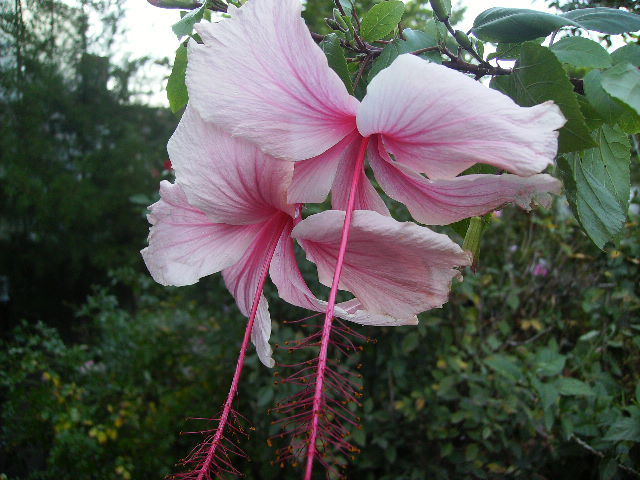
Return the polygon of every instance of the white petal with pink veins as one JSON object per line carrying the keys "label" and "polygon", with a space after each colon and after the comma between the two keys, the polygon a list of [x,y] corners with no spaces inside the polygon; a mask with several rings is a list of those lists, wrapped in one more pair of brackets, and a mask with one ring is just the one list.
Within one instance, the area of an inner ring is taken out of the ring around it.
{"label": "white petal with pink veins", "polygon": [[[446,236],[408,222],[401,223],[375,212],[358,210],[354,212],[341,280],[340,288],[351,292],[361,303],[365,310],[402,319],[408,319],[423,311],[443,305],[447,300],[452,279],[461,273],[454,268],[471,264],[469,255]],[[332,210],[310,216],[294,228],[292,236],[302,242],[308,259],[316,264],[320,280],[325,285],[331,284],[337,259],[345,212]]]}
{"label": "white petal with pink veins", "polygon": [[389,159],[383,160],[375,150],[371,149],[369,159],[376,178],[385,192],[394,199],[405,204],[415,220],[430,225],[446,225],[473,216],[481,215],[512,202],[525,209],[530,209],[533,202],[547,207],[551,200],[551,193],[559,194],[562,186],[558,180],[546,174],[540,174],[524,177],[509,174],[495,175],[485,175],[481,174],[460,176],[450,180],[430,180],[406,167]]}
{"label": "white petal with pink veins", "polygon": [[303,160],[319,155],[338,142],[355,128],[355,117],[358,101],[349,94],[337,74],[329,68],[325,55],[313,40],[301,16],[300,0],[251,0],[239,8],[230,8],[231,17],[216,23],[201,22],[195,26],[205,43],[201,46],[192,41],[189,46],[189,57],[186,77],[190,100],[204,118],[228,130],[233,134],[249,139],[267,153],[289,160]]}
{"label": "white petal with pink veins", "polygon": [[557,149],[558,129],[564,125],[565,120],[559,108],[551,101],[532,107],[520,107],[506,95],[486,87],[463,74],[443,66],[431,63],[412,55],[401,55],[387,68],[381,71],[369,84],[366,95],[359,107],[357,121],[359,132],[365,136],[380,134],[386,148],[398,162],[428,176],[432,179],[452,178],[476,163],[490,164],[516,174],[526,176],[538,173],[553,162]]}
{"label": "white petal with pink veins", "polygon": [[287,191],[293,172],[293,163],[277,160],[265,154],[248,141],[234,137],[212,124],[204,121],[191,104],[187,108],[175,132],[169,141],[168,149],[176,177],[176,182],[181,185],[190,203],[206,213],[212,221],[236,225],[245,224],[262,223],[280,211],[293,215],[294,207],[287,202]]}
{"label": "white petal with pink veins", "polygon": [[[283,216],[265,224],[255,238],[254,242],[247,250],[244,256],[237,263],[223,271],[223,276],[226,286],[235,298],[239,309],[243,315],[249,317],[261,278],[268,272],[269,266],[268,262],[271,249],[280,238],[284,227],[290,220]],[[273,367],[272,350],[269,344],[271,330],[271,322],[266,298],[261,294],[257,313],[252,331],[251,337],[259,357],[264,364],[269,367]]]}
{"label": "white petal with pink veins", "polygon": [[148,269],[156,281],[164,285],[184,286],[195,283],[201,278],[231,266],[239,260],[253,241],[257,231],[256,226],[240,226],[228,225],[211,222],[205,213],[190,205],[179,185],[163,181],[160,185],[161,199],[150,207],[149,221],[152,225],[149,236],[149,246],[141,251]]}
{"label": "white petal with pink veins", "polygon": [[[293,240],[288,235],[280,242],[273,258],[270,270],[271,279],[278,289],[280,298],[291,304],[310,310],[320,312],[326,312],[327,302],[318,299],[310,290],[299,269],[295,254]],[[386,315],[367,312],[356,298],[336,305],[334,313],[336,317],[363,325],[382,326],[416,325],[418,320],[415,316],[401,319]]]}

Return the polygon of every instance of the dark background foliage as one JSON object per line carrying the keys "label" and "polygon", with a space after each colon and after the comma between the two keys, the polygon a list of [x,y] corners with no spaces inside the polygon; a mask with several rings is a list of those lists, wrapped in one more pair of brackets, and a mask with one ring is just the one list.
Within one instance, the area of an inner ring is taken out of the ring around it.
{"label": "dark background foliage", "polygon": [[[132,103],[131,81],[141,62],[117,64],[110,58],[122,15],[120,1],[85,1],[76,9],[61,1],[19,2],[2,5],[0,31],[0,163],[2,347],[0,354],[0,480],[156,479],[175,471],[174,463],[188,452],[196,439],[178,433],[203,428],[203,423],[184,418],[213,416],[225,397],[245,323],[218,275],[186,288],[162,288],[149,279],[138,253],[146,238],[145,206],[154,200],[160,178],[171,176],[164,168],[166,142],[177,121],[168,111]],[[638,196],[618,247],[599,251],[578,226],[562,198],[550,209],[528,214],[509,206],[493,217],[484,236],[478,272],[467,271],[444,309],[424,313],[419,327],[357,329],[374,340],[349,362],[361,363],[365,393],[359,410],[364,428],[351,434],[361,451],[345,472],[348,478],[379,479],[517,478],[522,479],[637,479],[640,462],[640,330]],[[273,464],[274,451],[266,442],[276,431],[268,408],[288,393],[251,354],[237,407],[255,427],[245,445],[251,460],[241,466],[249,479],[300,478],[301,471]],[[275,344],[303,334],[284,322],[306,314],[283,303],[270,290]],[[322,33],[330,2],[317,0],[308,2],[306,18],[314,30]],[[416,27],[430,13],[424,5],[413,3],[405,20]],[[91,38],[86,24],[89,13],[102,17],[102,31]],[[632,185],[638,185],[637,151],[632,163]],[[636,2],[596,2],[610,5],[637,8]],[[281,348],[275,358],[283,362],[289,354]]]}

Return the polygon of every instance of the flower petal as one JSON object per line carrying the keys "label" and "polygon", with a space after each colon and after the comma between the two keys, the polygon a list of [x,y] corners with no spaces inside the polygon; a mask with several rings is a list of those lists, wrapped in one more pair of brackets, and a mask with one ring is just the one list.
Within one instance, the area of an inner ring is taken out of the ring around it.
{"label": "flower petal", "polygon": [[248,141],[233,137],[214,125],[204,121],[191,104],[184,113],[180,122],[168,145],[168,150],[175,173],[177,183],[181,185],[191,204],[206,213],[211,221],[236,225],[259,223],[263,222],[279,211],[283,211],[292,216],[295,208],[287,203],[286,192],[293,173],[293,164],[273,158],[265,154]]}
{"label": "flower petal", "polygon": [[295,163],[293,178],[288,193],[288,200],[292,203],[323,203],[329,193],[344,156],[357,154],[358,141],[362,136],[355,130],[348,135],[335,145],[323,153],[315,157]]}
{"label": "flower petal", "polygon": [[[348,203],[354,171],[357,159],[357,149],[352,154],[344,155],[341,161],[336,175],[333,184],[331,192],[332,196],[332,208],[336,210],[346,210]],[[383,215],[390,215],[388,208],[369,180],[363,168],[359,173],[360,177],[356,191],[355,206],[355,210],[368,210],[375,211]],[[359,146],[359,141],[355,146]]]}
{"label": "flower petal", "polygon": [[521,207],[528,210],[534,202],[547,207],[552,199],[549,193],[560,194],[561,184],[557,179],[545,174],[539,174],[528,177],[507,174],[499,175],[467,175],[448,180],[430,180],[397,162],[393,162],[384,151],[387,160],[382,159],[380,154],[373,147],[369,152],[369,161],[381,186],[390,197],[406,205],[415,220],[430,225],[446,225],[473,216],[481,215],[498,208],[505,204],[514,202]]}
{"label": "flower petal", "polygon": [[205,213],[191,206],[179,185],[163,181],[160,185],[161,199],[150,207],[149,221],[152,225],[149,236],[149,246],[141,251],[148,269],[155,280],[164,285],[184,286],[195,283],[201,278],[231,266],[241,258],[254,239],[258,229],[254,226],[236,226],[214,223],[209,220]]}
{"label": "flower petal", "polygon": [[[375,212],[354,211],[340,287],[353,293],[367,311],[399,318],[408,319],[425,310],[441,306],[447,301],[451,280],[460,274],[454,267],[470,265],[469,255],[447,237],[409,222],[401,223]],[[294,228],[292,236],[302,242],[308,259],[317,264],[320,281],[326,285],[330,285],[336,264],[345,212],[332,210],[310,216]]]}
{"label": "flower petal", "polygon": [[[282,233],[284,225],[291,220],[283,215],[263,225],[255,240],[240,261],[223,271],[223,277],[227,287],[234,297],[241,313],[249,317],[262,275],[265,273],[264,269],[269,268],[267,264],[273,243],[278,241]],[[275,361],[271,358],[272,352],[269,342],[271,331],[271,322],[266,299],[262,293],[251,336],[260,360],[268,367],[273,367]]]}
{"label": "flower petal", "polygon": [[326,57],[313,40],[300,14],[301,5],[299,0],[262,0],[248,2],[240,8],[229,8],[230,18],[214,23],[201,22],[195,26],[205,45],[190,42],[187,81],[190,99],[204,118],[228,129],[231,133],[251,140],[263,150],[277,157],[292,160],[302,160],[316,156],[330,148],[355,128],[355,117],[358,101],[349,94],[337,74],[329,68]]}
{"label": "flower petal", "polygon": [[508,97],[446,67],[431,63],[412,55],[405,54],[398,57],[391,66],[379,73],[368,86],[367,94],[359,107],[357,121],[359,130],[364,137],[380,133],[385,146],[398,162],[427,175],[432,179],[452,178],[476,163],[490,164],[516,174],[526,176],[541,172],[545,167],[553,162],[557,149],[557,130],[566,122],[559,108],[550,101],[530,108],[520,107]]}
{"label": "flower petal", "polygon": [[[271,279],[278,289],[279,297],[289,303],[313,311],[322,312],[326,311],[327,302],[318,299],[310,290],[299,269],[295,254],[293,239],[289,236],[289,232],[285,232],[278,245],[271,263],[270,272]],[[385,315],[372,313],[364,310],[357,298],[335,305],[335,315],[342,319],[365,325],[378,326],[395,326],[408,324],[413,325],[417,323],[417,317],[412,317],[400,319]]]}

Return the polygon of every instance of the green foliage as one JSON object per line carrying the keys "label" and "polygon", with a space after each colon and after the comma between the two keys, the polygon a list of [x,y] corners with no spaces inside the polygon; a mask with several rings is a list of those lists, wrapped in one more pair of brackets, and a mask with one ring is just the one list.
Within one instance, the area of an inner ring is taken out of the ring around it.
{"label": "green foliage", "polygon": [[555,30],[568,25],[578,27],[578,24],[560,16],[544,12],[526,9],[494,7],[483,12],[475,18],[473,28],[474,35],[483,40],[494,42],[522,42],[546,36]]}
{"label": "green foliage", "polygon": [[628,63],[620,63],[603,73],[602,82],[603,89],[612,96],[631,108],[640,116],[640,73],[636,67]]}
{"label": "green foliage", "polygon": [[[107,57],[88,53],[86,19],[91,12],[111,18],[106,31],[117,30],[117,20],[110,17],[110,10],[97,10],[101,2],[83,11],[58,2],[30,2],[23,12],[12,12],[0,18],[0,26],[5,30],[6,61],[0,65],[0,86],[3,92],[0,104],[0,211],[3,219],[0,229],[0,261],[2,272],[9,280],[11,307],[9,318],[3,318],[4,329],[21,318],[36,319],[46,316],[50,322],[66,321],[75,304],[83,302],[93,282],[104,283],[112,265],[140,265],[139,249],[143,247],[147,229],[140,206],[132,204],[129,198],[141,192],[150,197],[155,193],[166,156],[165,143],[176,122],[167,111],[129,103],[135,93],[129,86],[139,63],[112,65]],[[56,24],[57,31],[42,26]]]}
{"label": "green foliage", "polygon": [[555,43],[550,47],[551,51],[557,56],[560,62],[569,64],[577,67],[590,68],[606,68],[612,65],[611,57],[605,49],[597,42],[581,37],[566,37]]}
{"label": "green foliage", "polygon": [[621,10],[601,7],[575,10],[559,15],[527,9],[493,7],[483,12],[474,20],[473,32],[479,39],[495,42],[522,42],[540,37],[545,37],[554,31],[566,26],[586,29],[608,34],[617,34],[640,31],[640,19],[637,15]]}
{"label": "green foliage", "polygon": [[[492,83],[525,107],[554,99],[570,122],[561,132],[561,170],[568,205],[561,199],[553,210],[527,216],[514,209],[443,229],[478,251],[482,239],[482,256],[442,310],[428,312],[417,327],[361,329],[379,341],[351,359],[360,364],[366,392],[361,409],[363,429],[352,431],[351,440],[363,450],[346,475],[367,480],[477,478],[594,478],[623,480],[640,465],[640,294],[637,280],[640,257],[636,191],[628,223],[627,210],[638,179],[638,160],[631,161],[631,145],[626,134],[640,132],[637,98],[638,45],[628,45],[610,55],[594,42],[578,37],[565,37],[547,49],[539,39],[565,25],[608,32],[633,30],[639,18],[622,11],[587,10],[562,16],[512,9],[493,9],[478,16],[474,31],[479,38],[500,42],[495,57],[518,60],[513,73],[504,72]],[[16,327],[0,348],[0,475],[15,480],[142,479],[166,476],[198,439],[175,432],[208,427],[184,417],[214,417],[226,393],[245,323],[219,278],[205,280],[198,287],[164,290],[134,272],[142,266],[138,255],[146,230],[141,208],[152,202],[173,118],[160,111],[129,105],[128,79],[136,66],[113,67],[105,57],[87,54],[87,22],[83,12],[59,2],[30,3],[39,22],[17,15],[4,18],[2,42],[20,67],[2,77],[2,87],[12,93],[1,100],[0,146],[2,185],[2,261],[21,293],[18,314],[42,318],[51,324],[61,324],[55,306],[80,301],[91,283],[104,284],[59,329],[33,322]],[[421,54],[428,62],[473,62],[477,68],[488,66],[472,55],[443,55],[444,48],[471,47],[460,34],[457,42],[420,2],[339,1],[346,14],[335,13],[333,1],[307,0],[304,14],[313,32],[327,33],[325,18],[332,17],[337,30],[324,38],[322,46],[330,65],[350,88],[361,65],[363,74],[356,91],[361,96],[369,81],[400,54],[438,46],[441,51]],[[300,478],[300,471],[270,465],[275,453],[265,443],[277,430],[264,412],[289,393],[251,353],[237,407],[257,428],[243,444],[253,461],[240,466],[249,478]],[[304,316],[268,292],[274,323],[274,344],[303,334],[282,321]],[[187,102],[184,84],[185,48],[178,49],[167,91],[174,112]],[[357,15],[362,21],[362,37],[375,45],[375,56],[343,49],[344,42],[353,42]],[[205,7],[184,16],[178,33],[188,36]],[[52,36],[44,14],[73,33]],[[105,274],[112,266],[130,265],[113,278]],[[404,38],[389,37],[402,18]],[[287,349],[276,349],[276,360],[286,363]],[[453,11],[449,22],[454,25],[461,12]],[[482,43],[471,44],[482,58]],[[616,242],[607,254],[597,249]]]}
{"label": "green foliage", "polygon": [[493,80],[492,86],[511,97],[521,106],[533,106],[552,99],[559,107],[568,121],[560,131],[559,144],[559,152],[563,153],[575,151],[596,146],[590,136],[589,131],[573,91],[573,87],[559,61],[549,49],[532,42],[522,44],[519,60],[513,74],[508,76],[498,77]]}
{"label": "green foliage", "polygon": [[634,44],[630,44],[622,47],[614,51],[611,55],[612,60],[614,64],[624,63],[628,63],[640,68],[640,45]]}
{"label": "green foliage", "polygon": [[326,36],[320,45],[326,56],[330,67],[338,74],[345,85],[350,94],[353,94],[353,85],[343,49],[340,45],[340,37],[335,33],[331,33]]}
{"label": "green foliage", "polygon": [[563,16],[577,23],[583,28],[607,34],[619,34],[629,32],[635,32],[640,30],[640,18],[638,15],[622,10],[603,7],[597,7],[595,8],[585,8],[566,12]]}
{"label": "green foliage", "polygon": [[594,140],[598,146],[585,151],[581,154],[575,154],[559,161],[560,170],[567,193],[567,198],[576,216],[589,236],[599,248],[603,248],[607,242],[615,239],[623,228],[629,203],[630,176],[629,172],[630,154],[630,146],[626,134],[618,127],[610,127],[605,125],[594,133]]}
{"label": "green foliage", "polygon": [[396,28],[402,17],[404,10],[404,2],[397,0],[392,0],[388,1],[384,1],[375,5],[364,15],[362,19],[360,32],[363,39],[369,41],[373,41],[378,40],[384,37]]}
{"label": "green foliage", "polygon": [[174,114],[180,112],[186,105],[188,101],[188,93],[185,81],[187,65],[187,50],[186,46],[181,44],[176,51],[175,58],[171,73],[168,80],[166,90],[171,110]]}
{"label": "green foliage", "polygon": [[[590,478],[598,468],[616,471],[619,479],[640,460],[638,431],[640,363],[640,292],[636,281],[640,251],[637,235],[624,235],[619,249],[606,256],[597,252],[560,204],[556,210],[529,216],[511,207],[493,219],[485,234],[486,247],[476,275],[468,271],[445,308],[425,314],[418,327],[359,329],[377,339],[352,360],[361,364],[365,393],[360,410],[364,428],[353,432],[352,439],[362,450],[346,476],[366,480],[476,478]],[[198,437],[177,435],[177,431],[204,428],[200,422],[184,422],[184,418],[215,416],[227,391],[245,321],[237,311],[219,278],[208,279],[201,288],[161,289],[146,277],[120,272],[135,294],[137,308],[132,312],[106,290],[98,290],[79,311],[74,321],[83,332],[77,344],[63,342],[56,330],[40,325],[19,327],[0,349],[0,391],[2,401],[0,470],[13,480],[160,478],[174,470],[174,461],[187,453]],[[240,466],[249,478],[300,478],[300,469],[272,467],[273,449],[265,446],[267,437],[277,432],[265,411],[288,394],[251,352],[237,407],[257,429],[242,444],[253,460]],[[274,318],[274,344],[301,335],[297,327],[283,325],[281,320],[303,317],[305,312],[285,305],[268,292]],[[549,270],[545,275],[533,274],[543,258]],[[287,350],[276,350],[276,360],[287,362]]]}
{"label": "green foliage", "polygon": [[[404,39],[395,39],[390,43],[386,45],[378,57],[377,57],[369,71],[369,81],[383,69],[388,67],[400,55],[405,53],[414,52],[426,48],[435,47],[437,44],[435,37],[426,32],[406,28],[403,32]],[[419,56],[433,62],[438,63],[442,62],[441,57],[439,52],[436,51],[432,52],[424,52]]]}
{"label": "green foliage", "polygon": [[200,7],[189,11],[184,14],[181,19],[172,26],[172,29],[175,35],[180,39],[191,34],[193,30],[194,25],[202,20],[207,12],[209,2],[205,0]]}

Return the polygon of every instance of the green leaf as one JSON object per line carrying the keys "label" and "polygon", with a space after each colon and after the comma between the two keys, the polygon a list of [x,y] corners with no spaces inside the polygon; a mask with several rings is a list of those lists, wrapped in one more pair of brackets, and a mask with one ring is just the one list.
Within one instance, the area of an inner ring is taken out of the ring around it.
{"label": "green leaf", "polygon": [[351,0],[340,0],[340,3],[347,16],[351,17],[353,9],[353,1]]}
{"label": "green leaf", "polygon": [[517,103],[522,106],[533,106],[552,99],[559,107],[568,121],[560,131],[559,144],[559,152],[563,153],[575,151],[595,146],[577,100],[573,87],[562,65],[556,57],[548,48],[540,46],[533,42],[526,42],[522,47],[520,59],[511,75],[494,78],[490,85],[509,96]]}
{"label": "green leaf", "polygon": [[420,339],[418,334],[414,330],[414,333],[405,335],[402,344],[401,349],[404,354],[407,354],[414,350],[418,347]]}
{"label": "green leaf", "polygon": [[554,376],[561,373],[566,363],[566,357],[551,348],[546,347],[537,352],[535,359],[536,373],[541,376]]}
{"label": "green leaf", "polygon": [[602,73],[602,86],[605,91],[631,108],[640,115],[640,72],[638,68],[628,63],[622,63]]}
{"label": "green leaf", "polygon": [[613,480],[618,471],[618,466],[617,462],[615,458],[610,458],[602,461],[599,466],[599,480]]}
{"label": "green leaf", "polygon": [[343,49],[340,43],[340,38],[335,32],[330,34],[326,35],[320,45],[327,58],[329,66],[336,72],[343,82],[351,95],[353,95],[353,85]]}
{"label": "green leaf", "polygon": [[543,409],[546,410],[548,409],[555,403],[559,396],[559,392],[557,388],[551,383],[544,383],[534,378],[532,381],[533,386],[535,387],[539,394]]}
{"label": "green leaf", "polygon": [[637,67],[640,67],[640,45],[636,44],[628,44],[614,51],[611,55],[612,60],[614,65],[621,63],[629,63]]}
{"label": "green leaf", "polygon": [[558,159],[559,172],[564,183],[566,196],[574,214],[585,231],[595,244],[602,250],[607,242],[613,241],[622,229],[624,225],[626,214],[614,194],[605,187],[605,179],[598,178],[587,168],[578,154],[573,154],[566,158],[562,157]]}
{"label": "green leaf", "polygon": [[580,25],[569,19],[553,14],[526,9],[494,7],[484,11],[475,18],[472,30],[475,36],[485,41],[498,42],[517,43],[535,39],[539,37],[545,37],[552,32],[564,26],[572,26],[579,27]]}
{"label": "green leaf", "polygon": [[583,81],[585,96],[589,102],[606,123],[615,123],[620,116],[624,113],[624,106],[613,99],[602,87],[602,72],[598,70],[592,70],[584,77]]}
{"label": "green leaf", "polygon": [[557,29],[567,26],[575,27],[610,34],[616,34],[640,30],[640,16],[626,11],[608,8],[590,8],[575,10],[559,15],[527,9],[494,7],[483,12],[474,20],[473,33],[480,39],[493,42],[507,42],[516,43],[534,39],[538,37],[545,37]]}
{"label": "green leaf", "polygon": [[166,90],[171,110],[175,114],[185,107],[188,101],[188,91],[185,83],[185,79],[187,64],[187,50],[184,45],[180,45],[176,51],[176,55],[171,73],[168,79]]}
{"label": "green leaf", "polygon": [[496,51],[489,54],[487,58],[489,60],[496,58],[506,60],[514,60],[519,58],[521,50],[522,43],[499,43],[496,48]]}
{"label": "green leaf", "polygon": [[500,374],[515,381],[517,381],[522,376],[522,372],[517,364],[517,360],[514,356],[496,354],[489,357],[485,360],[485,364]]}
{"label": "green leaf", "polygon": [[613,127],[609,125],[604,125],[592,135],[598,146],[592,149],[586,150],[582,155],[583,166],[603,182],[608,191],[614,195],[621,207],[621,212],[626,213],[629,204],[630,190],[630,144],[627,135],[618,127]]}
{"label": "green leaf", "polygon": [[578,95],[577,98],[582,113],[585,119],[586,124],[590,130],[594,130],[600,127],[604,123],[604,119],[602,117],[589,102],[586,97],[582,95]]}
{"label": "green leaf", "polygon": [[362,19],[360,33],[363,39],[369,41],[375,41],[380,39],[392,31],[399,23],[403,15],[405,6],[403,2],[399,1],[384,1],[372,7]]}
{"label": "green leaf", "polygon": [[[373,79],[381,70],[388,67],[399,55],[419,50],[425,48],[437,46],[437,41],[434,36],[422,31],[413,30],[408,28],[402,32],[406,40],[399,39],[395,39],[384,48],[373,64],[368,75],[369,80]],[[439,51],[421,53],[419,56],[435,63],[441,63],[442,61]]]}
{"label": "green leaf", "polygon": [[574,378],[566,377],[560,377],[555,383],[558,390],[561,395],[570,396],[591,396],[595,394],[589,385],[582,381]]}
{"label": "green leaf", "polygon": [[[584,88],[586,97],[590,103],[606,123],[613,124],[617,123],[625,133],[630,134],[640,133],[640,115],[631,108],[610,96],[602,87],[602,72],[598,70],[593,70],[584,77]],[[583,114],[588,115],[583,108]]]}
{"label": "green leaf", "polygon": [[637,419],[625,417],[618,420],[609,428],[603,440],[608,441],[625,441],[640,442],[640,421]]}
{"label": "green leaf", "polygon": [[600,7],[596,8],[587,8],[570,11],[561,16],[577,23],[585,29],[592,30],[607,34],[619,34],[629,32],[634,32],[640,30],[640,16],[621,9]]}
{"label": "green leaf", "polygon": [[190,35],[193,30],[194,25],[202,20],[203,17],[208,5],[208,1],[205,1],[200,7],[189,12],[185,15],[176,23],[172,27],[173,31],[180,40],[185,36]]}
{"label": "green leaf", "polygon": [[573,36],[571,37],[566,37],[549,47],[562,63],[566,63],[577,67],[588,68],[606,68],[611,66],[612,62],[609,53],[598,43],[592,40],[582,37]]}

